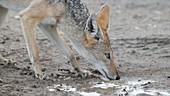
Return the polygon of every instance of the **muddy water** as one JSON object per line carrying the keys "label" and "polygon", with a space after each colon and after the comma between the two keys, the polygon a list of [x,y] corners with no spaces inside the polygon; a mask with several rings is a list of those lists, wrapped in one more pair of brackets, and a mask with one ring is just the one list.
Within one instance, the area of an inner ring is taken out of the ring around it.
{"label": "muddy water", "polygon": [[128,81],[128,82],[123,84],[117,85],[113,83],[107,83],[105,82],[97,83],[88,88],[90,90],[94,90],[94,93],[93,91],[89,92],[79,91],[75,88],[71,86],[62,84],[63,85],[58,85],[50,86],[49,85],[48,90],[52,92],[52,91],[61,90],[65,92],[72,92],[77,93],[84,96],[98,96],[102,95],[100,93],[95,91],[97,89],[106,90],[111,89],[116,93],[112,94],[112,96],[115,95],[125,96],[128,95],[132,96],[141,95],[150,95],[154,96],[158,95],[165,96],[170,96],[170,94],[167,90],[155,89],[144,89],[143,87],[144,85],[148,85],[153,83],[156,81],[147,80],[144,80],[140,81]]}
{"label": "muddy water", "polygon": [[[115,57],[118,68],[120,70],[121,80],[115,81],[109,81],[105,82],[96,77],[88,78],[73,77],[66,72],[61,74],[58,69],[68,69],[74,72],[73,68],[71,66],[55,46],[46,38],[42,32],[38,32],[37,35],[38,39],[37,39],[41,49],[41,58],[40,62],[46,69],[47,75],[56,77],[51,80],[41,80],[34,79],[32,69],[30,64],[23,37],[19,20],[16,18],[17,13],[10,11],[3,25],[0,29],[0,53],[6,58],[13,59],[18,62],[14,65],[7,66],[0,64],[0,96],[81,96],[79,95],[88,96],[118,96],[116,95],[125,96],[170,96],[170,17],[170,1],[168,0],[98,0],[97,2],[92,0],[84,0],[87,5],[90,9],[90,12],[96,12],[104,2],[108,2],[110,4],[111,12],[110,17],[111,15],[110,24],[111,22],[110,31],[110,35],[112,46],[114,50]],[[75,56],[79,57],[79,61],[81,65],[86,68],[91,68],[91,64],[89,64],[82,58],[78,55]]]}

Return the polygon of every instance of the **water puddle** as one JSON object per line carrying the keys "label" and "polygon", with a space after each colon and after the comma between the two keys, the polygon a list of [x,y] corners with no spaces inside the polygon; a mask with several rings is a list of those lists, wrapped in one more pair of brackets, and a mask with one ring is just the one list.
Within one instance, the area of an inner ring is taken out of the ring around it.
{"label": "water puddle", "polygon": [[142,95],[142,96],[144,95],[159,96],[170,96],[170,93],[169,93],[164,90],[154,89],[150,90],[152,89],[147,89],[143,87],[146,85],[148,85],[153,83],[157,81],[147,80],[142,80],[140,81],[131,81],[127,82],[127,84],[122,85],[120,91],[119,89],[118,94],[120,94],[124,96],[125,95],[131,96]]}
{"label": "water puddle", "polygon": [[102,95],[96,92],[78,92],[80,95],[85,96],[99,96]]}
{"label": "water puddle", "polygon": [[77,91],[77,89],[71,86],[64,84],[59,84],[52,86],[48,86],[47,89],[52,92],[53,91],[58,91],[56,90],[67,92],[72,92],[77,93],[83,96],[98,96],[102,95],[96,92],[87,92],[81,91]]}
{"label": "water puddle", "polygon": [[147,80],[141,80],[137,81],[128,81],[128,85],[142,85],[152,83],[156,82],[157,81]]}
{"label": "water puddle", "polygon": [[50,91],[55,91],[59,90],[59,91],[72,92],[76,92],[77,90],[77,89],[71,86],[64,84],[58,84],[53,86],[49,86],[46,88]]}
{"label": "water puddle", "polygon": [[121,85],[116,85],[112,83],[107,83],[101,82],[103,83],[99,83],[92,86],[91,88],[97,88],[106,89],[114,87],[117,87]]}
{"label": "water puddle", "polygon": [[69,85],[64,84],[60,84],[52,86],[47,87],[48,90],[51,91],[58,91],[56,90],[67,92],[73,92],[79,94],[83,96],[101,96],[101,94],[94,91],[95,88],[100,89],[102,89],[101,92],[104,90],[107,90],[109,88],[114,88],[115,92],[116,92],[115,94],[122,96],[130,96],[143,95],[160,96],[170,96],[170,93],[164,90],[154,89],[148,89],[143,87],[146,85],[148,85],[156,82],[157,81],[147,80],[143,80],[139,81],[129,81],[126,83],[122,84],[106,83],[105,82],[97,83],[93,85],[90,86],[92,87],[83,88],[86,89],[93,89],[93,92],[88,92],[77,90],[77,88],[75,88]]}
{"label": "water puddle", "polygon": [[135,90],[128,95],[135,96],[139,94],[145,94],[153,96],[170,96],[170,93],[161,91],[159,90],[150,90],[138,89],[139,90]]}

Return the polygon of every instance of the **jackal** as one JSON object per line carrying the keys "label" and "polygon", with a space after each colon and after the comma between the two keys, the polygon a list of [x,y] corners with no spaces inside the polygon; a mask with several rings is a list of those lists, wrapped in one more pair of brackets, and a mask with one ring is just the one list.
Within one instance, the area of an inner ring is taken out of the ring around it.
{"label": "jackal", "polygon": [[[111,48],[108,31],[109,31],[109,6],[105,3],[98,12],[94,14],[90,15],[90,14],[85,4],[80,0],[33,0],[29,5],[30,0],[0,0],[0,13],[2,12],[0,19],[1,24],[6,14],[8,9],[10,9],[18,11],[23,10],[19,13],[21,20],[22,28],[30,59],[36,77],[41,79],[44,78],[44,74],[41,70],[41,66],[39,62],[39,48],[36,42],[35,29],[36,24],[40,30],[45,33],[45,34],[57,47],[66,57],[70,61],[74,68],[77,72],[83,75],[90,75],[90,72],[81,68],[79,64],[76,60],[74,54],[72,50],[65,42],[62,36],[61,37],[57,30],[61,30],[69,41],[70,41],[73,47],[77,52],[89,62],[93,64],[103,76],[109,79],[114,80],[120,79],[114,60],[113,53],[113,49]],[[13,6],[10,2],[15,2]],[[26,6],[29,4],[28,8]]]}

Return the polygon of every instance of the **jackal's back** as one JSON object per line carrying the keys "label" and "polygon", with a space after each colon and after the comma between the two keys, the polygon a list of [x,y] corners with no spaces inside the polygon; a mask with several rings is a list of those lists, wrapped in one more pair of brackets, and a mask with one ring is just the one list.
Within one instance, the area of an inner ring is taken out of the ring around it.
{"label": "jackal's back", "polygon": [[67,8],[68,12],[67,12],[75,22],[75,23],[84,29],[86,24],[86,22],[88,18],[90,15],[89,11],[86,6],[82,1],[83,0],[67,0],[65,1]]}

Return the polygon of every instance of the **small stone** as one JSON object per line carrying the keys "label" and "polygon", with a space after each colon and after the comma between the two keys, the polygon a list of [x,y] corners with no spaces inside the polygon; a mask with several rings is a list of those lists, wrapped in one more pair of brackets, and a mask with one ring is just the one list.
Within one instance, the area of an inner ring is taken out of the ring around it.
{"label": "small stone", "polygon": [[33,88],[37,88],[37,86],[35,85],[30,86]]}
{"label": "small stone", "polygon": [[18,42],[21,40],[17,39],[15,40]]}
{"label": "small stone", "polygon": [[170,78],[170,76],[167,76],[167,78]]}
{"label": "small stone", "polygon": [[46,68],[42,68],[42,72],[45,72],[46,70]]}
{"label": "small stone", "polygon": [[135,49],[134,51],[133,49],[132,53],[136,53]]}
{"label": "small stone", "polygon": [[27,66],[27,69],[30,70],[30,66]]}
{"label": "small stone", "polygon": [[54,75],[52,72],[51,74],[52,78]]}

